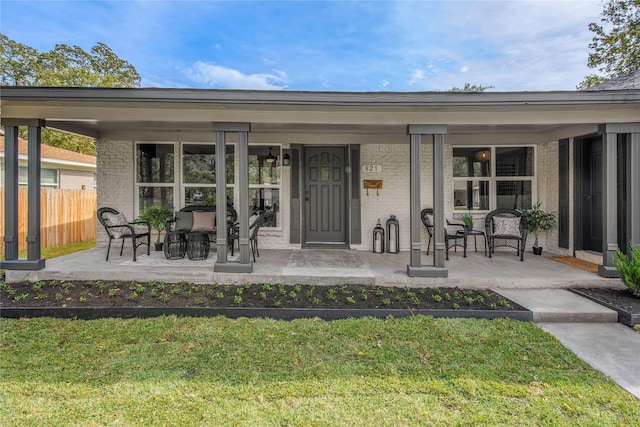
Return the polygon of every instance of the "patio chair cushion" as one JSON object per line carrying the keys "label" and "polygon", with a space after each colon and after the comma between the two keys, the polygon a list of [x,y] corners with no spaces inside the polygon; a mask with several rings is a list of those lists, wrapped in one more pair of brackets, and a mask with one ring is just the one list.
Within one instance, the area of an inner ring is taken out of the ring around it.
{"label": "patio chair cushion", "polygon": [[518,217],[509,218],[507,217],[497,217],[497,216],[493,218],[494,224],[494,230],[493,234],[501,236],[509,236],[520,237],[520,225],[521,219]]}
{"label": "patio chair cushion", "polygon": [[215,226],[216,212],[199,212],[195,211],[197,212],[193,212],[193,225],[190,231],[204,231],[202,232],[214,231],[216,230]]}
{"label": "patio chair cushion", "polygon": [[175,231],[184,232],[188,232],[192,230],[193,224],[193,212],[184,212],[180,211],[175,213],[175,218],[176,222]]}
{"label": "patio chair cushion", "polygon": [[[105,222],[108,226],[125,225],[130,225],[125,215],[121,213],[117,213],[105,212],[103,215]],[[117,227],[115,228],[111,228],[109,229],[115,239],[130,235],[132,231],[127,227]]]}

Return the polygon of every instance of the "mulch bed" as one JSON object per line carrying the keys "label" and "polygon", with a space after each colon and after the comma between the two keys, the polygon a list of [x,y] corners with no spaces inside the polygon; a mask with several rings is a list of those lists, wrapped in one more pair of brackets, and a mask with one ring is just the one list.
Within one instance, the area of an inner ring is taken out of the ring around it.
{"label": "mulch bed", "polygon": [[360,285],[317,286],[309,285],[257,284],[234,285],[151,282],[98,281],[52,281],[5,283],[0,286],[0,308],[19,307],[204,307],[318,308],[343,309],[427,309],[526,311],[523,307],[492,291],[451,288],[427,288],[387,287]]}
{"label": "mulch bed", "polygon": [[590,288],[584,289],[581,288],[577,289],[571,289],[573,292],[590,299],[595,302],[599,303],[618,312],[620,322],[629,326],[633,326],[640,323],[640,298],[635,297],[629,290],[625,289],[620,290],[616,289],[600,288]]}

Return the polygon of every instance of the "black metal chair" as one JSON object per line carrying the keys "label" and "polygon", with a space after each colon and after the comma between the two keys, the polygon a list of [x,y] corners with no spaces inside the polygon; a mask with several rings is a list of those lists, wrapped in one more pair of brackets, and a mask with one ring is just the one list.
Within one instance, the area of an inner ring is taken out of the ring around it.
{"label": "black metal chair", "polygon": [[[147,244],[147,255],[150,255],[150,242],[151,228],[149,223],[144,221],[137,221],[129,222],[123,214],[113,208],[107,207],[102,207],[97,210],[97,217],[99,221],[103,226],[108,235],[109,239],[106,261],[109,259],[110,248],[112,240],[122,239],[122,243],[120,253],[122,257],[125,240],[130,238],[133,246],[133,261],[137,261],[136,254],[138,247],[144,244]],[[143,232],[136,230],[135,226],[146,226],[146,231]]]}
{"label": "black metal chair", "polygon": [[449,260],[449,249],[453,248],[457,253],[457,247],[463,247],[463,257],[467,257],[467,242],[468,230],[467,226],[463,223],[451,222],[447,219],[446,220],[447,226],[457,228],[452,232],[446,227],[444,228],[444,232],[446,252],[446,260]]}
{"label": "black metal chair", "polygon": [[433,229],[434,225],[431,220],[430,216],[434,215],[433,214],[433,208],[426,208],[421,211],[421,220],[427,231],[428,235],[428,244],[426,254],[429,255],[430,245],[433,238]]}
{"label": "black metal chair", "polygon": [[[251,223],[249,226],[250,237],[249,238],[250,245],[254,263],[256,260],[256,254],[259,258],[258,236],[259,229],[269,220],[273,212],[273,208],[265,208]],[[234,256],[234,241],[239,239],[239,224],[235,223],[230,229],[229,234],[229,238],[231,249],[231,255]]]}
{"label": "black metal chair", "polygon": [[[457,247],[459,246],[463,248],[463,256],[466,257],[467,241],[467,229],[463,224],[451,223],[447,220],[448,226],[461,226],[461,229],[451,233],[445,226],[444,231],[446,254],[446,260],[449,260],[449,249],[454,248],[457,252]],[[433,208],[426,208],[421,211],[421,220],[427,231],[429,239],[428,240],[427,253],[425,254],[429,255],[430,245],[433,238],[433,231],[434,225],[430,218],[433,214]],[[458,242],[462,240],[462,243]]]}
{"label": "black metal chair", "polygon": [[524,254],[528,232],[528,226],[525,218],[520,211],[511,209],[497,209],[488,213],[485,220],[485,231],[488,244],[489,259],[494,253],[496,247],[503,246],[511,247],[515,249],[522,262],[524,259]]}

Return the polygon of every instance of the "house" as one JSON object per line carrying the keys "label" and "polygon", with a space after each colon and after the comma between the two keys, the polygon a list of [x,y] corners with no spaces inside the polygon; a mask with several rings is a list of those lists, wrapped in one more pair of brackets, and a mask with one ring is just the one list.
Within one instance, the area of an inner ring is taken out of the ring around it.
{"label": "house", "polygon": [[[96,157],[46,145],[42,145],[41,158],[41,187],[46,188],[71,189],[94,189],[96,174]],[[26,140],[18,137],[18,156],[19,170],[18,185],[26,188],[28,179],[27,161],[28,153]],[[4,186],[5,135],[0,129],[0,187]]]}
{"label": "house", "polygon": [[[408,276],[446,277],[443,229],[446,219],[471,212],[479,229],[488,211],[499,207],[526,208],[539,200],[546,210],[559,212],[559,227],[542,242],[549,251],[570,255],[582,251],[602,254],[601,276],[616,276],[611,259],[617,248],[625,248],[628,240],[640,241],[640,89],[616,86],[615,90],[485,93],[426,92],[422,93],[362,93],[142,88],[134,89],[2,87],[2,122],[8,142],[16,138],[17,126],[29,126],[32,151],[37,153],[39,129],[46,126],[96,138],[98,206],[111,206],[134,218],[147,204],[167,204],[177,209],[190,204],[234,204],[240,220],[240,259],[232,262],[227,256],[224,218],[219,218],[215,272],[252,272],[248,236],[248,218],[253,208],[272,207],[276,214],[261,234],[261,247],[294,249],[309,247],[372,250],[372,229],[394,214],[399,222],[399,247],[406,255]],[[434,208],[435,246],[431,260],[423,263],[424,230],[420,222],[420,209]],[[35,269],[44,266],[35,245],[27,260],[20,260],[9,250],[0,268]],[[5,169],[6,182],[16,183],[15,170]],[[98,245],[106,244],[105,234],[99,230]],[[7,215],[7,231],[13,226]],[[7,150],[7,158],[18,156]],[[35,196],[30,207],[39,204]]]}

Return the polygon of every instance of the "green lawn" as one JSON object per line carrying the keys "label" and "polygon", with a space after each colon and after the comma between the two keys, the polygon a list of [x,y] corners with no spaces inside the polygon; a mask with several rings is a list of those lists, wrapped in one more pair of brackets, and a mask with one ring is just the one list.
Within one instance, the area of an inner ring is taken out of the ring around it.
{"label": "green lawn", "polygon": [[153,426],[162,425],[185,426],[284,426],[531,425],[640,425],[640,404],[630,395],[565,349],[557,340],[533,324],[507,320],[435,319],[419,316],[414,318],[377,320],[371,318],[328,322],[317,320],[278,321],[259,319],[196,318],[108,319],[89,321],[47,319],[0,320],[0,418],[2,426]]}

